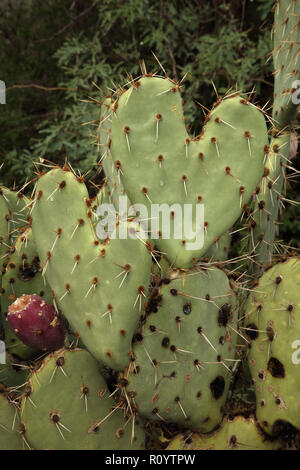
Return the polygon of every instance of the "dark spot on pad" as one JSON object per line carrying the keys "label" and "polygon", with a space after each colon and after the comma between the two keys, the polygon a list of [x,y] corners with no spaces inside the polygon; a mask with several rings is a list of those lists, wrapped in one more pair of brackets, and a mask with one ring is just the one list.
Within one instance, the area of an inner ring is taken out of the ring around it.
{"label": "dark spot on pad", "polygon": [[282,420],[278,420],[273,424],[272,435],[275,437],[279,437],[283,440],[285,441],[289,441],[294,434],[296,430],[289,422]]}
{"label": "dark spot on pad", "polygon": [[167,337],[164,337],[161,344],[162,344],[163,347],[168,348],[170,341],[171,340]]}
{"label": "dark spot on pad", "polygon": [[211,393],[212,393],[214,399],[218,399],[223,395],[225,387],[225,381],[223,377],[221,376],[217,376],[210,384]]}
{"label": "dark spot on pad", "polygon": [[185,315],[189,315],[190,314],[192,310],[192,306],[191,303],[188,303],[184,304],[183,308],[183,312]]}
{"label": "dark spot on pad", "polygon": [[258,338],[259,334],[257,330],[258,330],[258,326],[253,323],[251,323],[246,326],[247,329],[244,331],[246,331],[246,335],[252,340],[256,340]]}
{"label": "dark spot on pad", "polygon": [[284,378],[285,376],[285,370],[283,364],[277,359],[273,357],[271,357],[268,362],[268,366],[267,368],[268,370],[274,378]]}
{"label": "dark spot on pad", "polygon": [[133,337],[132,341],[133,343],[142,342],[143,338],[143,337],[140,333],[136,333]]}
{"label": "dark spot on pad", "polygon": [[229,445],[232,449],[232,447],[236,447],[237,445],[237,439],[236,435],[231,435],[229,439]]}
{"label": "dark spot on pad", "polygon": [[274,339],[275,334],[273,329],[272,327],[268,327],[266,328],[266,332],[268,339],[268,340],[272,342]]}
{"label": "dark spot on pad", "polygon": [[232,316],[232,312],[231,305],[227,303],[226,303],[220,307],[218,315],[218,324],[221,326],[226,327],[226,326],[231,318]]}

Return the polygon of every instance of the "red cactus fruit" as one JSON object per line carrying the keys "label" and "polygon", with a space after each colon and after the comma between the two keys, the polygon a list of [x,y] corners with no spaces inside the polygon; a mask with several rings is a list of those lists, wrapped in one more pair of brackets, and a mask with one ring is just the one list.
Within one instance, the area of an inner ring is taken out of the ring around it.
{"label": "red cactus fruit", "polygon": [[10,327],[19,339],[25,344],[30,347],[42,350],[55,350],[61,348],[64,344],[65,332],[60,319],[53,306],[37,295],[28,295],[24,294],[15,301],[9,308],[7,319]]}

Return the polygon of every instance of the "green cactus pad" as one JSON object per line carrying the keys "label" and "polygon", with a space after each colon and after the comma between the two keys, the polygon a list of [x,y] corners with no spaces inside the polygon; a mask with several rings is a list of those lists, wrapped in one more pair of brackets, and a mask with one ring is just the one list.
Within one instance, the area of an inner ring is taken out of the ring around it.
{"label": "green cactus pad", "polygon": [[291,258],[286,261],[278,264],[266,271],[259,281],[258,285],[251,293],[246,306],[246,316],[245,327],[248,335],[252,342],[248,358],[250,369],[255,386],[257,405],[257,418],[264,431],[270,434],[279,434],[283,423],[288,423],[300,430],[300,321],[299,317],[300,303],[299,289],[300,277],[300,260],[296,258]]}
{"label": "green cactus pad", "polygon": [[241,416],[237,416],[232,420],[226,419],[220,429],[208,435],[193,434],[192,432],[186,432],[177,436],[170,441],[167,451],[177,450],[248,450],[275,450],[280,448],[279,442],[268,439],[263,434],[257,425],[253,416],[247,419]]}
{"label": "green cactus pad", "polygon": [[194,270],[184,273],[173,273],[173,280],[162,286],[157,298],[152,300],[152,314],[148,317],[141,333],[135,336],[132,360],[124,375],[127,395],[132,397],[133,402],[140,414],[146,417],[163,423],[169,421],[200,432],[209,432],[221,421],[228,390],[232,375],[231,369],[235,363],[235,354],[237,311],[235,295],[232,291],[227,277],[223,271],[213,267],[206,271]]}
{"label": "green cactus pad", "polygon": [[[39,179],[36,196],[37,200],[33,213],[33,229],[45,276],[55,294],[56,301],[75,333],[79,334],[84,344],[97,359],[102,361],[109,367],[121,370],[128,364],[132,337],[139,322],[150,277],[151,256],[148,245],[145,240],[135,239],[108,239],[102,243],[97,239],[93,226],[94,215],[91,209],[91,202],[82,179],[75,177],[69,170],[55,169],[46,174]],[[129,225],[129,230],[136,228]]]}
{"label": "green cactus pad", "polygon": [[[136,450],[144,448],[145,442],[144,432],[137,422],[132,427],[132,419],[128,421],[123,409],[116,404],[113,398],[109,397],[110,393],[104,380],[99,371],[99,365],[87,351],[77,349],[72,351],[61,350],[47,357],[40,369],[31,375],[21,406],[21,418],[25,427],[25,438],[33,449],[68,450]],[[134,431],[134,439],[131,438]]]}
{"label": "green cactus pad", "polygon": [[[206,124],[198,138],[193,139],[186,133],[181,101],[180,88],[168,79],[153,77],[143,77],[119,97],[113,118],[110,148],[115,165],[119,167],[121,180],[132,204],[144,204],[148,209],[150,219],[151,204],[166,204],[170,207],[178,203],[182,210],[187,203],[193,210],[191,229],[204,232],[204,243],[202,247],[186,245],[195,241],[195,235],[183,236],[188,232],[184,226],[182,237],[174,238],[174,225],[178,226],[176,219],[171,217],[171,239],[157,239],[157,246],[167,257],[171,265],[183,268],[191,267],[199,257],[203,255],[219,236],[231,227],[242,211],[243,204],[247,202],[260,179],[263,173],[264,147],[267,143],[266,125],[263,114],[252,104],[238,96],[233,96],[219,101],[207,117]],[[204,217],[203,226],[196,226],[195,212],[197,203],[204,204]],[[158,229],[152,236],[158,236],[162,230],[160,217]]]}

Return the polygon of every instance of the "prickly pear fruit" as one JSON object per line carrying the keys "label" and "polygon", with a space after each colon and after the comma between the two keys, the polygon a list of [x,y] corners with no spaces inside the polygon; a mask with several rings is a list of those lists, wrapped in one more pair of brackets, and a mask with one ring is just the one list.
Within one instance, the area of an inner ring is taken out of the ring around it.
{"label": "prickly pear fruit", "polygon": [[32,348],[43,350],[55,350],[60,348],[64,345],[65,332],[60,319],[53,306],[37,295],[29,295],[25,294],[20,297],[12,304],[10,305],[7,318],[9,325],[19,339]]}
{"label": "prickly pear fruit", "polygon": [[30,227],[18,237],[14,246],[11,246],[9,256],[6,260],[6,264],[2,278],[1,303],[1,314],[3,323],[6,349],[11,353],[20,358],[26,360],[31,359],[40,352],[35,349],[29,348],[16,336],[9,326],[7,320],[7,315],[9,307],[16,299],[24,294],[37,294],[45,300],[52,303],[52,294],[49,286],[42,277],[41,273],[41,269],[35,241]]}

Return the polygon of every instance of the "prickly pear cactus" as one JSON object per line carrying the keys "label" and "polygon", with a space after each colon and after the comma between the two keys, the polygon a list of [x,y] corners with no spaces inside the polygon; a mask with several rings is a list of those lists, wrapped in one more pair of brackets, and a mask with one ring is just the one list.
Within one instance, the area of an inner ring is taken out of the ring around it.
{"label": "prickly pear cactus", "polygon": [[48,356],[38,371],[32,374],[25,391],[21,407],[21,417],[24,427],[24,435],[30,447],[36,449],[67,450],[125,450],[134,450],[143,449],[145,444],[145,435],[141,426],[137,423],[141,420],[128,419],[121,404],[116,404],[113,398],[109,397],[110,393],[104,380],[99,373],[99,365],[87,351],[78,349],[73,351],[61,350]]}
{"label": "prickly pear cactus", "polygon": [[300,281],[300,260],[296,258],[291,258],[266,270],[255,289],[251,293],[247,302],[245,327],[248,335],[251,340],[251,348],[248,355],[251,374],[255,385],[257,405],[257,418],[264,431],[271,435],[276,434],[283,422],[289,423],[296,428],[300,429],[300,341],[300,325],[298,312],[300,308],[300,301],[298,285]]}
{"label": "prickly pear cactus", "polygon": [[[34,181],[34,189],[29,199],[19,191],[0,187],[1,316],[4,324],[7,363],[0,365],[0,449],[136,450],[158,445],[169,450],[270,450],[300,446],[300,336],[299,311],[300,258],[293,257],[271,267],[274,250],[282,247],[275,242],[278,216],[285,203],[285,168],[292,169],[289,157],[290,142],[297,115],[299,67],[299,30],[300,0],[279,0],[275,12],[273,49],[275,88],[270,146],[264,117],[267,113],[236,93],[219,98],[207,116],[201,134],[195,137],[188,135],[182,108],[181,83],[147,73],[143,63],[141,78],[129,80],[128,89],[119,87],[101,102],[100,117],[95,137],[99,152],[99,166],[89,183],[95,184],[104,169],[105,179],[96,196],[90,197],[82,177],[66,163],[63,168],[41,159],[47,169],[21,188],[27,190]],[[232,233],[245,231],[243,254],[227,261]],[[60,319],[71,329],[67,339]],[[9,328],[8,324],[25,343],[36,348],[31,349],[20,341]],[[120,203],[119,196],[126,196],[128,200]],[[62,348],[48,355],[44,351]]]}
{"label": "prickly pear cactus", "polygon": [[[275,85],[274,96],[273,117],[275,120],[275,126],[279,129],[283,129],[292,125],[295,120],[298,110],[297,103],[294,103],[293,94],[299,87],[300,72],[299,43],[299,35],[300,25],[299,21],[300,13],[300,0],[281,0],[276,3],[273,32],[274,38],[274,48],[273,53]],[[299,94],[295,97],[298,99]]]}
{"label": "prickly pear cactus", "polygon": [[[85,186],[82,180],[69,171],[60,169],[55,169],[41,177],[37,185],[36,204],[33,210],[33,229],[45,277],[55,294],[55,299],[74,331],[78,332],[83,342],[93,355],[108,366],[120,370],[128,364],[132,337],[139,322],[150,278],[151,246],[137,234],[137,239],[107,239],[101,244],[94,231],[92,220],[95,216],[91,210],[91,203]],[[135,236],[137,228],[129,224],[128,230]]]}
{"label": "prickly pear cactus", "polygon": [[[247,202],[263,174],[264,147],[267,143],[266,125],[263,114],[246,100],[238,96],[231,96],[219,101],[207,117],[205,126],[201,135],[193,139],[186,132],[181,103],[180,87],[171,80],[155,77],[144,77],[132,84],[130,89],[120,95],[112,115],[112,127],[110,144],[110,151],[115,164],[119,168],[120,178],[132,204],[145,204],[149,211],[152,204],[166,204],[170,207],[176,204],[183,209],[184,204],[190,204],[192,209],[190,231],[179,236],[175,231],[176,220],[171,218],[171,239],[158,238],[163,229],[160,217],[157,230],[153,230],[152,238],[157,238],[157,247],[166,254],[170,264],[182,268],[191,267],[224,232],[230,228],[241,213],[243,204]],[[203,203],[205,207],[203,226],[195,219],[196,203]],[[202,228],[204,235],[203,247],[197,239]],[[216,203],[216,187],[222,189]]]}
{"label": "prickly pear cactus", "polygon": [[164,423],[169,421],[202,432],[209,432],[221,421],[235,360],[237,309],[235,295],[224,272],[216,267],[207,270],[199,270],[174,273],[173,280],[162,286],[156,299],[151,299],[153,312],[146,320],[142,332],[135,336],[132,359],[120,383],[129,398],[131,397],[134,405],[142,416]]}
{"label": "prickly pear cactus", "polygon": [[168,451],[175,450],[261,450],[275,450],[280,448],[279,441],[273,441],[266,437],[259,428],[255,421],[254,416],[247,419],[241,416],[237,416],[233,420],[225,419],[220,429],[208,435],[195,434],[188,431],[173,438],[168,447]]}

